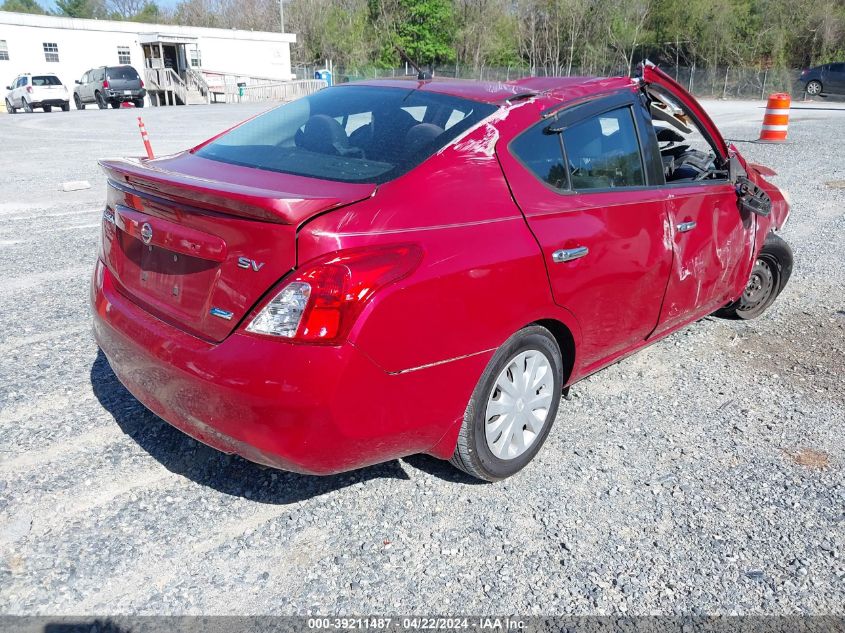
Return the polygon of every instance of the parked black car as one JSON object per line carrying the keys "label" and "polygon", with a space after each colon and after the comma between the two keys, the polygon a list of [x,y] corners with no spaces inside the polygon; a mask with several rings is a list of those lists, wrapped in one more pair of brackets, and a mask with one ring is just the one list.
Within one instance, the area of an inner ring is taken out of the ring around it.
{"label": "parked black car", "polygon": [[839,62],[826,64],[802,71],[799,81],[804,84],[804,89],[809,96],[818,96],[823,94],[832,95],[845,95],[845,62]]}
{"label": "parked black car", "polygon": [[137,107],[143,107],[146,94],[143,81],[136,70],[132,66],[123,65],[94,68],[86,72],[80,80],[76,80],[77,85],[74,89],[74,101],[77,109],[84,109],[86,104],[95,102],[100,109],[106,109],[110,103],[113,108],[119,108],[122,102],[131,102]]}

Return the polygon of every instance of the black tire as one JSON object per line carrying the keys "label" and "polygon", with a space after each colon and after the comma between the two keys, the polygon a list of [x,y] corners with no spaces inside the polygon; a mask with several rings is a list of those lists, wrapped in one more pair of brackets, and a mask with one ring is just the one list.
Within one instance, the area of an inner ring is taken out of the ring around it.
{"label": "black tire", "polygon": [[17,110],[8,99],[5,99],[5,103],[7,112],[10,114],[14,114],[18,111]]}
{"label": "black tire", "polygon": [[46,105],[42,108],[44,112],[49,113],[52,111],[52,106],[48,105]]}
{"label": "black tire", "polygon": [[95,92],[95,101],[99,109],[103,110],[108,108],[108,104],[103,96],[100,92]]}
{"label": "black tire", "polygon": [[27,113],[33,113],[32,105],[28,102],[27,102],[25,98],[22,98],[22,109]]}
{"label": "black tire", "polygon": [[134,104],[136,108],[143,108],[144,106],[144,100],[145,99],[141,98],[133,101]]}
{"label": "black tire", "polygon": [[753,267],[751,276],[741,297],[736,301],[716,311],[713,315],[721,318],[749,320],[758,317],[769,308],[786,285],[791,275],[793,267],[793,253],[788,243],[774,233],[769,233]]}
{"label": "black tire", "polygon": [[805,88],[805,92],[810,96],[820,96],[823,90],[823,86],[821,82],[817,80],[811,80],[806,84]]}
{"label": "black tire", "polygon": [[117,101],[111,101],[110,104],[111,105],[113,109],[119,109],[121,105],[121,102]]}
{"label": "black tire", "polygon": [[[456,467],[473,476],[486,481],[498,481],[513,475],[526,466],[539,451],[546,439],[555,419],[561,398],[563,365],[560,350],[554,337],[546,328],[539,326],[529,326],[512,335],[496,352],[485,369],[474,391],[466,409],[455,451],[450,461]],[[496,381],[500,374],[520,354],[526,351],[536,351],[541,353],[549,363],[553,373],[553,388],[547,414],[542,427],[531,444],[521,454],[511,459],[502,459],[494,455],[487,443],[486,434],[486,418],[488,400],[497,388]]]}
{"label": "black tire", "polygon": [[83,110],[85,109],[85,105],[81,100],[78,94],[74,94],[74,103],[77,110]]}
{"label": "black tire", "polygon": [[61,106],[61,110],[64,112],[68,112],[70,109],[70,103],[68,102],[63,102]]}

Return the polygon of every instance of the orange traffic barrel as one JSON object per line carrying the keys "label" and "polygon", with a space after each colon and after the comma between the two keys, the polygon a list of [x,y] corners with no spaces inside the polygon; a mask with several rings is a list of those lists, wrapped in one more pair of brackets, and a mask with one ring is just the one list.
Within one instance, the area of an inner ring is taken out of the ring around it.
{"label": "orange traffic barrel", "polygon": [[788,122],[791,99],[790,95],[786,93],[774,93],[769,96],[759,140],[769,142],[782,142],[786,140],[787,136]]}

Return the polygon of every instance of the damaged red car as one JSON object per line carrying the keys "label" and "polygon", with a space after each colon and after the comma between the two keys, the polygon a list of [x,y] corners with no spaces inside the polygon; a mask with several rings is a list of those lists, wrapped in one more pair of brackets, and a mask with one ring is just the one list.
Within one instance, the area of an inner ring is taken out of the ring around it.
{"label": "damaged red car", "polygon": [[783,194],[763,177],[773,172],[746,162],[734,146],[728,146],[707,113],[682,87],[649,63],[636,78],[530,78],[502,84],[433,79],[370,81],[329,88],[262,114],[188,151],[157,159],[104,160],[108,194],[92,288],[95,337],[118,378],[139,401],[176,428],[213,447],[274,468],[325,475],[422,452],[439,457],[481,479],[498,480],[515,474],[537,454],[552,428],[563,393],[571,384],[706,315],[752,319],[767,309],[787,283],[792,267],[791,249],[777,234],[790,211]]}

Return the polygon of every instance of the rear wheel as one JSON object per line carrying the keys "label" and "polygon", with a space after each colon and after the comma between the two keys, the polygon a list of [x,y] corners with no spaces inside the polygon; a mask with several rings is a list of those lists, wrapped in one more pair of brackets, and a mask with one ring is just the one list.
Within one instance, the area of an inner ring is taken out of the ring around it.
{"label": "rear wheel", "polygon": [[817,80],[812,80],[806,84],[805,89],[806,93],[811,96],[817,96],[821,94],[823,89],[822,83]]}
{"label": "rear wheel", "polygon": [[736,301],[716,311],[714,315],[722,318],[747,320],[758,317],[772,304],[788,282],[793,266],[793,255],[790,247],[785,241],[774,233],[770,232],[755,262],[749,279],[741,297]]}
{"label": "rear wheel", "polygon": [[68,112],[70,109],[70,103],[68,102],[64,102],[63,104],[62,102],[61,108],[63,112]]}
{"label": "rear wheel", "polygon": [[144,98],[139,98],[141,99],[137,99],[133,102],[136,108],[143,108],[144,106]]}
{"label": "rear wheel", "polygon": [[85,104],[83,104],[78,94],[74,94],[74,100],[75,106],[77,110],[81,110],[85,109]]}
{"label": "rear wheel", "polygon": [[44,105],[43,107],[43,111],[47,113],[51,112],[52,110],[52,106],[48,105]]}
{"label": "rear wheel", "polygon": [[8,99],[5,99],[5,103],[7,112],[11,114],[16,114],[17,110]]}
{"label": "rear wheel", "polygon": [[22,106],[23,110],[27,113],[32,113],[33,111],[31,104],[27,102],[25,98],[22,98]]}
{"label": "rear wheel", "polygon": [[99,109],[107,109],[108,105],[101,92],[96,92],[95,95],[95,100],[97,105]]}
{"label": "rear wheel", "polygon": [[497,481],[515,474],[527,465],[539,451],[550,430],[558,410],[562,386],[562,358],[557,342],[548,330],[539,326],[529,326],[514,334],[497,350],[481,377],[468,404],[451,463],[471,475],[487,481]]}

